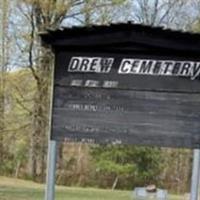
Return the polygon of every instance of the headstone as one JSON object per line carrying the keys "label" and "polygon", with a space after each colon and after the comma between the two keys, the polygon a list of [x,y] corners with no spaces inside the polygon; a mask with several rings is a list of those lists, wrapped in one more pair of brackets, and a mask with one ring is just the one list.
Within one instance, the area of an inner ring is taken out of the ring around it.
{"label": "headstone", "polygon": [[134,190],[133,195],[133,199],[136,200],[147,200],[151,199],[160,200],[167,200],[168,198],[168,194],[167,190],[159,189],[154,190],[153,192],[149,192],[148,189],[149,188],[143,187],[136,187]]}

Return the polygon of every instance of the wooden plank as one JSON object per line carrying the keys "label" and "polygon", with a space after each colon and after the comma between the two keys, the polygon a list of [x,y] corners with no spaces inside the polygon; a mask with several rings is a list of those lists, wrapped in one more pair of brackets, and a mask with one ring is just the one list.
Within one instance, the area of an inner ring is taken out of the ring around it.
{"label": "wooden plank", "polygon": [[[53,128],[52,139],[59,140],[67,139],[67,140],[103,143],[119,143],[143,145],[177,147],[200,148],[200,136],[199,132],[200,128],[200,105],[199,68],[200,64],[198,59],[186,60],[189,58],[161,55],[131,54],[131,55],[100,53],[71,53],[62,51],[57,53],[56,60],[55,87],[53,113]],[[139,64],[152,61],[156,66],[165,65],[164,74],[160,67],[158,75],[151,69],[147,74],[139,73],[135,73],[135,71],[140,72],[137,68]],[[178,70],[182,73],[175,75],[165,67],[170,63],[172,70],[175,63],[181,63],[183,70]],[[122,69],[124,62],[128,63],[125,68]],[[102,64],[106,59],[107,65]],[[133,69],[135,61],[137,66]],[[196,72],[197,76],[193,76]]]}
{"label": "wooden plank", "polygon": [[[169,61],[171,60],[179,62],[188,62],[194,64],[195,61],[198,65],[199,64],[198,60],[190,61],[185,60],[185,58],[181,57],[163,56],[159,56],[139,55],[129,55],[117,54],[89,53],[91,54],[83,53],[75,53],[71,54],[67,52],[61,52],[57,54],[56,65],[55,85],[66,86],[88,87],[105,88],[111,88],[129,90],[159,91],[171,92],[200,93],[199,81],[199,77],[195,77],[194,80],[190,77],[180,76],[170,76],[150,74],[132,74],[134,73],[120,74],[119,72],[120,64],[124,58],[137,59],[145,59],[164,60]],[[113,65],[109,73],[95,73],[89,72],[85,73],[77,72],[69,72],[68,69],[70,62],[72,56],[77,56],[82,57],[86,56],[95,57],[109,57],[114,58]]]}
{"label": "wooden plank", "polygon": [[200,127],[199,121],[200,119],[200,94],[169,93],[163,92],[121,90],[111,89],[87,88],[65,87],[55,87],[55,91],[53,117],[53,131],[52,138],[58,140],[66,138],[71,140],[88,141],[102,143],[109,142],[120,143],[167,146],[174,147],[186,147],[195,148],[200,147],[200,137],[199,133]]}
{"label": "wooden plank", "polygon": [[100,29],[96,28],[92,30],[88,30],[72,31],[69,29],[67,31],[57,32],[53,33],[53,38],[43,35],[43,40],[55,47],[55,46],[59,48],[63,46],[68,47],[72,46],[75,47],[81,47],[83,46],[87,48],[91,48],[95,46],[101,47],[103,45],[109,45],[108,49],[112,48],[112,44],[118,44],[122,43],[131,44],[133,47],[135,44],[144,45],[149,45],[149,52],[153,48],[160,48],[170,50],[182,51],[187,50],[185,51],[199,52],[199,35],[181,34],[168,31],[164,32],[156,30],[146,30],[142,29],[138,30],[135,30],[135,26],[131,31],[130,28],[125,29],[115,30],[117,29],[109,30],[104,30],[109,27],[104,27],[105,29]]}

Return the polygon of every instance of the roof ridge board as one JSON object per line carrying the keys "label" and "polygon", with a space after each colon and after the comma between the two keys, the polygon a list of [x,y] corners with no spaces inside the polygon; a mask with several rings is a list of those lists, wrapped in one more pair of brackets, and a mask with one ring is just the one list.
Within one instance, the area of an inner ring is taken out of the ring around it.
{"label": "roof ridge board", "polygon": [[117,33],[121,34],[121,37],[126,37],[130,39],[131,41],[134,40],[134,34],[136,34],[147,39],[163,40],[163,42],[173,41],[176,43],[180,43],[182,42],[187,45],[198,46],[200,46],[200,34],[196,33],[184,32],[177,31],[179,30],[164,29],[161,27],[153,27],[145,25],[138,24],[134,24],[120,23],[121,24],[99,25],[92,25],[88,27],[86,26],[77,26],[69,28],[57,29],[48,29],[46,33],[41,33],[41,35],[46,41],[57,40],[57,41],[65,39],[67,40],[74,39],[82,37],[82,38],[94,35],[98,36],[103,39],[103,37],[114,34],[113,35],[113,37],[115,37]]}
{"label": "roof ridge board", "polygon": [[81,31],[79,30],[86,31],[91,31],[99,29],[99,30],[113,29],[113,31],[117,29],[118,30],[120,30],[119,27],[127,30],[138,31],[145,31],[149,32],[151,31],[167,33],[178,34],[186,35],[199,36],[200,38],[200,34],[198,33],[188,32],[179,30],[169,29],[170,28],[165,29],[164,27],[159,27],[161,26],[155,27],[146,25],[138,24],[134,24],[121,23],[117,24],[101,25],[81,26],[65,27],[62,27],[62,29],[47,29],[48,32],[51,33],[57,32],[56,33],[62,32]]}

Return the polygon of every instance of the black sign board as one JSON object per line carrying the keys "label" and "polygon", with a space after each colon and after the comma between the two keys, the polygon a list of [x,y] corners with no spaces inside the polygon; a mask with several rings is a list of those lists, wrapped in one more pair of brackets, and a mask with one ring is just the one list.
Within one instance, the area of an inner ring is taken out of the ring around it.
{"label": "black sign board", "polygon": [[[116,42],[112,41],[112,46],[109,42],[96,45],[93,37],[98,37],[93,33],[80,39],[80,34],[75,31],[75,36],[64,36],[60,33],[60,37],[57,42],[49,42],[51,40],[48,36],[48,42],[52,43],[55,49],[56,59],[54,90],[52,134],[50,139],[57,140],[84,141],[84,142],[149,145],[176,147],[181,147],[200,148],[200,89],[199,85],[200,71],[200,64],[199,49],[193,44],[182,50],[180,41],[170,47],[170,43],[174,38],[174,33],[167,33],[172,37],[169,40],[165,37],[161,37],[163,43],[156,46],[152,44],[152,36],[139,36],[133,31],[137,37],[141,37],[140,42],[136,41],[135,37],[131,36],[131,43],[118,40],[119,33],[111,35],[116,38]],[[104,33],[106,39],[112,32]],[[194,36],[187,34],[184,37],[194,38]],[[160,31],[160,35],[166,34],[166,31]],[[183,37],[180,33],[176,33],[178,36]],[[146,40],[146,47],[142,39]],[[83,42],[88,39],[88,44]],[[99,33],[101,39],[104,37]],[[182,37],[182,42],[186,39]],[[154,31],[157,35],[158,30]]]}

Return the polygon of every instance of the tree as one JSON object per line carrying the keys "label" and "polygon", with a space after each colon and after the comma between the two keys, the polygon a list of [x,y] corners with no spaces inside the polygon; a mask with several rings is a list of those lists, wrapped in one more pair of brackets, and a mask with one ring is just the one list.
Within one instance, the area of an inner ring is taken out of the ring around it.
{"label": "tree", "polygon": [[170,28],[179,29],[190,29],[191,31],[191,23],[194,19],[194,15],[191,15],[190,9],[195,9],[192,5],[193,1],[179,0],[134,0],[132,4],[133,6],[132,19],[136,22],[152,26],[162,26]]}
{"label": "tree", "polygon": [[[61,26],[66,27],[76,25],[86,26],[96,24],[107,24],[118,21],[119,20],[122,21],[122,20],[126,21],[128,19],[127,15],[129,15],[127,9],[129,4],[128,0],[101,0],[97,1],[93,0],[82,0],[84,1],[79,1],[76,5],[71,7],[68,12],[63,19]],[[118,19],[117,21],[116,18]]]}
{"label": "tree", "polygon": [[8,31],[8,27],[9,9],[9,5],[7,0],[2,0],[1,3],[0,12],[1,10],[0,23],[0,47],[1,45],[0,54],[0,159],[3,163],[4,159],[4,136],[3,138],[4,133],[5,125],[4,126],[5,120],[5,87],[6,81],[7,61],[7,53],[6,49],[8,49],[7,43]]}
{"label": "tree", "polygon": [[[157,178],[158,178],[163,166],[162,165],[162,155],[161,151],[157,148],[140,147],[140,148],[132,146],[119,145],[111,146],[113,145],[104,146],[100,145],[92,148],[91,154],[96,164],[96,170],[101,173],[105,173],[107,177],[112,177],[113,181],[112,184],[112,188],[115,189],[119,181],[124,177],[132,177],[132,183],[128,183],[130,188],[135,184],[135,186],[149,184],[153,182],[156,183],[158,182]],[[120,186],[123,187],[123,184]]]}
{"label": "tree", "polygon": [[95,7],[110,6],[118,1],[107,1],[98,5],[94,0],[86,1],[77,0],[69,1],[62,1],[26,0],[21,0],[18,5],[18,9],[20,10],[27,20],[30,26],[27,43],[28,49],[28,67],[31,71],[36,83],[36,90],[34,100],[34,110],[32,118],[32,133],[30,136],[30,173],[32,178],[35,178],[37,173],[37,169],[40,169],[39,174],[44,180],[45,170],[45,166],[47,143],[47,137],[48,125],[49,99],[50,101],[49,92],[49,88],[51,79],[51,68],[53,60],[52,54],[49,49],[42,48],[39,41],[38,33],[44,31],[49,28],[53,28],[57,27],[60,23],[66,16],[70,9],[75,8],[79,10],[77,13],[73,13],[67,16],[70,17],[74,17],[80,14],[84,15],[83,21],[87,24],[90,24],[90,17],[92,14],[91,10]]}
{"label": "tree", "polygon": [[[32,103],[34,87],[34,83],[31,76],[30,72],[27,70],[21,70],[19,71],[7,73],[6,80],[6,85],[5,89],[6,93],[5,117],[6,119],[5,123],[4,136],[4,144],[6,148],[4,155],[4,161],[2,165],[1,164],[2,170],[1,175],[15,175],[17,178],[19,175],[27,176],[26,170],[27,164],[28,154],[27,154],[29,147],[28,139],[29,137],[27,133],[30,129],[30,125],[32,112]],[[20,174],[20,169],[23,169],[23,173]]]}

